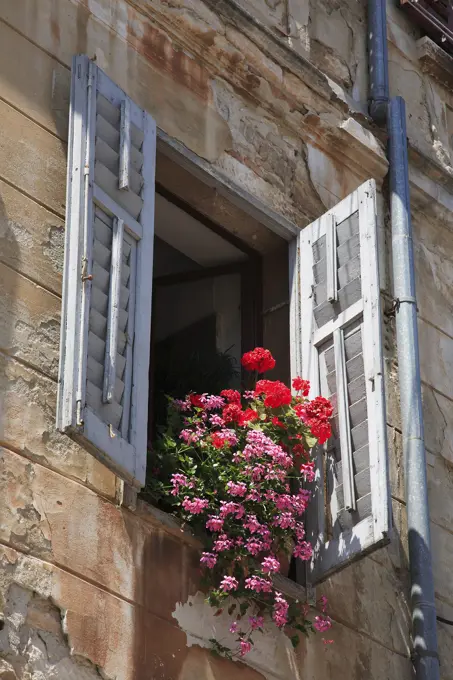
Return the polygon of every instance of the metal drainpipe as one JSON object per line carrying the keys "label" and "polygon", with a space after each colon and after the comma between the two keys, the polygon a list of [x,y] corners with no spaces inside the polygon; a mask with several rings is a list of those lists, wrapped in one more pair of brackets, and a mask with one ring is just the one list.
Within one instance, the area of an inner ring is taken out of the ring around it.
{"label": "metal drainpipe", "polygon": [[401,96],[389,99],[388,86],[388,64],[386,26],[386,0],[369,0],[368,9],[370,92],[370,114],[377,123],[383,123],[386,116],[389,141],[388,157],[389,161],[393,272],[398,354],[398,364],[406,494],[411,595],[413,660],[417,680],[439,680],[440,674],[437,646],[437,627],[432,566],[422,403],[412,231],[410,205],[405,104]]}
{"label": "metal drainpipe", "polygon": [[388,69],[387,39],[386,22],[386,7],[385,0],[368,0],[368,46],[369,60],[368,64],[369,74],[369,111],[370,115],[375,122],[382,125],[386,123],[387,119],[387,110],[389,98]]}

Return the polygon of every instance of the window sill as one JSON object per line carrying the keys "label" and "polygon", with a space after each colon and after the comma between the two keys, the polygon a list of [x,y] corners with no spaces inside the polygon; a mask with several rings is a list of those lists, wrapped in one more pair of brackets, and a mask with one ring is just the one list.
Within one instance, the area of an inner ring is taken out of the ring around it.
{"label": "window sill", "polygon": [[[122,504],[135,514],[134,515],[151,524],[160,530],[165,532],[181,540],[197,550],[202,550],[202,544],[193,534],[189,527],[173,516],[151,505],[142,499],[138,499],[133,503],[126,499],[126,494],[124,494]],[[282,575],[276,575],[274,578],[274,583],[278,590],[291,599],[298,600],[303,602],[307,601],[311,604],[315,604],[315,589],[302,586]]]}
{"label": "window sill", "polygon": [[453,88],[453,58],[444,50],[427,36],[426,36],[417,41],[417,51],[420,63],[421,70],[430,76],[443,86],[447,88]]}

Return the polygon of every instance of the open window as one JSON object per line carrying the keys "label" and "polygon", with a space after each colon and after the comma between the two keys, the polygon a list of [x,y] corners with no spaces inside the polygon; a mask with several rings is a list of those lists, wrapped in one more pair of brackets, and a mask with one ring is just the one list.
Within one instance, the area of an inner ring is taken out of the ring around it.
{"label": "open window", "polygon": [[315,547],[310,579],[317,581],[387,541],[390,527],[377,244],[375,186],[369,181],[299,234],[290,249],[290,314],[287,302],[288,257],[284,242],[255,219],[251,236],[266,244],[267,257],[218,225],[155,180],[156,158],[156,126],[150,115],[141,109],[87,57],[76,57],[73,62],[68,153],[67,209],[57,426],[99,457],[123,479],[139,490],[146,482],[147,451],[157,429],[165,421],[166,396],[183,397],[188,391],[211,392],[240,385],[240,354],[263,342],[278,354],[279,378],[286,380],[290,346],[292,374],[310,378],[313,396],[320,394],[332,398],[335,405],[334,437],[318,455],[315,501],[307,526]]}

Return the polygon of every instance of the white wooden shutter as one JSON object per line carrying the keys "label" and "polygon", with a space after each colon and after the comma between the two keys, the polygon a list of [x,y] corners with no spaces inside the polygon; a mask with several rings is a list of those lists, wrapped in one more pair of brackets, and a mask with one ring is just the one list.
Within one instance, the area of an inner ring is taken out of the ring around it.
{"label": "white wooden shutter", "polygon": [[146,467],[148,384],[151,311],[153,250],[156,126],[151,116],[141,109],[86,56],[78,56],[73,59],[72,73],[68,157],[65,257],[63,289],[61,347],[57,423],[59,429],[75,437],[126,480],[138,487],[144,484]]}
{"label": "white wooden shutter", "polygon": [[311,383],[310,398],[320,395],[330,398],[334,405],[333,436],[325,446],[318,448],[316,480],[313,485],[314,497],[307,515],[307,533],[313,542],[314,556],[310,568],[310,580],[315,583],[360,556],[373,550],[388,541],[390,525],[390,501],[387,466],[386,426],[377,241],[376,191],[374,181],[368,181],[326,214],[303,230],[291,247],[291,316],[292,374],[308,378]]}

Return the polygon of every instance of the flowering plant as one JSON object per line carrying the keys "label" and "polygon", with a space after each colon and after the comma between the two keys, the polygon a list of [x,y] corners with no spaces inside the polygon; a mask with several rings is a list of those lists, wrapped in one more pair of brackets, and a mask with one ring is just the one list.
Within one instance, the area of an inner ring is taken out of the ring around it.
{"label": "flowering plant", "polygon": [[[292,555],[297,559],[308,560],[312,557],[312,547],[305,537],[303,516],[310,499],[310,492],[302,487],[304,482],[313,482],[315,472],[311,452],[316,443],[323,444],[331,436],[330,419],[333,411],[330,402],[321,396],[309,401],[309,382],[296,377],[293,381],[293,393],[283,382],[259,379],[253,389],[243,393],[230,389],[223,390],[220,395],[190,394],[183,400],[171,400],[170,431],[163,438],[165,453],[173,459],[173,472],[159,482],[162,491],[172,496],[174,511],[204,537],[205,549],[200,560],[208,588],[208,602],[221,613],[225,607],[232,618],[230,632],[237,634],[237,650],[233,653],[216,639],[211,641],[216,651],[229,656],[236,654],[243,656],[251,650],[255,631],[262,632],[266,620],[272,620],[280,629],[294,631],[291,640],[295,647],[299,640],[297,632],[326,631],[332,625],[326,613],[326,600],[322,599],[319,614],[309,621],[307,603],[290,602],[275,588],[273,576],[282,570],[282,563]],[[246,370],[261,374],[275,367],[275,361],[268,350],[257,348],[243,356],[242,364]]]}

